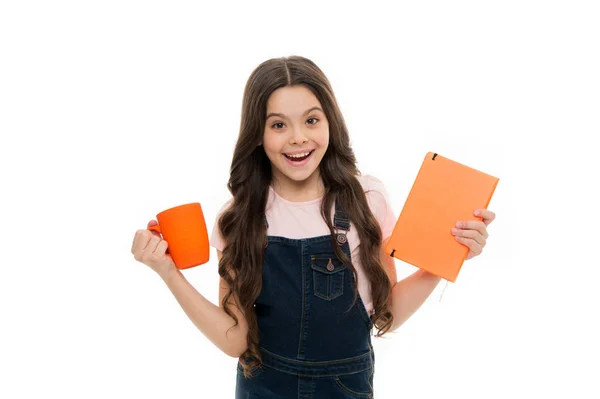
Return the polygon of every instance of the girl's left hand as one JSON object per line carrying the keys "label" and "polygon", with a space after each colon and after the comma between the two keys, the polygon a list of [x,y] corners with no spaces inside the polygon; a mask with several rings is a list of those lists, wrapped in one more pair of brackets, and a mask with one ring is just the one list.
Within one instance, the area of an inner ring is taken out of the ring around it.
{"label": "girl's left hand", "polygon": [[495,218],[495,213],[486,209],[476,209],[474,215],[483,219],[481,221],[477,220],[462,221],[456,222],[456,227],[452,229],[452,233],[458,242],[468,247],[469,251],[466,258],[467,260],[481,254],[489,235],[487,231],[487,227]]}

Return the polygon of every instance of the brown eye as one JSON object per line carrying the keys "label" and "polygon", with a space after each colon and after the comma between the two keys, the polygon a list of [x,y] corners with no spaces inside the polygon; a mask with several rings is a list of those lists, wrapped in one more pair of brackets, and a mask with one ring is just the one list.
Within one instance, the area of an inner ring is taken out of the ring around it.
{"label": "brown eye", "polygon": [[313,117],[314,118],[309,118],[307,121],[307,122],[312,120],[314,121],[313,123],[309,123],[309,124],[313,124],[313,125],[317,123],[318,119]]}
{"label": "brown eye", "polygon": [[273,123],[272,128],[279,129],[283,128],[283,123],[279,122],[274,124]]}

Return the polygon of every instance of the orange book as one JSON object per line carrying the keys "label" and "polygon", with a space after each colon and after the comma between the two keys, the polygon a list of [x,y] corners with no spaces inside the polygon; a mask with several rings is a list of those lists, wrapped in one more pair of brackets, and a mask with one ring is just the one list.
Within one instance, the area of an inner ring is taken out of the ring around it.
{"label": "orange book", "polygon": [[450,281],[455,282],[469,250],[467,247],[455,240],[451,230],[458,221],[474,220],[483,220],[473,214],[476,209],[486,209],[500,179],[434,153],[429,152],[425,157],[390,238],[384,250],[389,255]]}

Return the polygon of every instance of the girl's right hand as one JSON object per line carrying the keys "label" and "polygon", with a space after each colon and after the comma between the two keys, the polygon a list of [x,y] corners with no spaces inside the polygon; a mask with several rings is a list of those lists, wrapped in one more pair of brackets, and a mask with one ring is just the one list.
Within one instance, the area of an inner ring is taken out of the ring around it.
{"label": "girl's right hand", "polygon": [[[158,232],[151,231],[147,229],[141,229],[136,231],[132,245],[131,251],[136,260],[148,266],[162,277],[166,276],[172,270],[177,268],[170,256],[166,252],[169,244],[164,240]],[[148,224],[149,227],[157,224],[156,220],[151,220]]]}

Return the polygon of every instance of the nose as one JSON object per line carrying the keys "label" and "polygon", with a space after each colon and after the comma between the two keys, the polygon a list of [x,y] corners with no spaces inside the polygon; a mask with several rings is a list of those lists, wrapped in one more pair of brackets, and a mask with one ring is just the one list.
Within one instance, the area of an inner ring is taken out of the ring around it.
{"label": "nose", "polygon": [[308,141],[308,137],[304,133],[302,128],[295,127],[292,129],[292,133],[290,139],[290,144],[302,144],[307,142]]}

